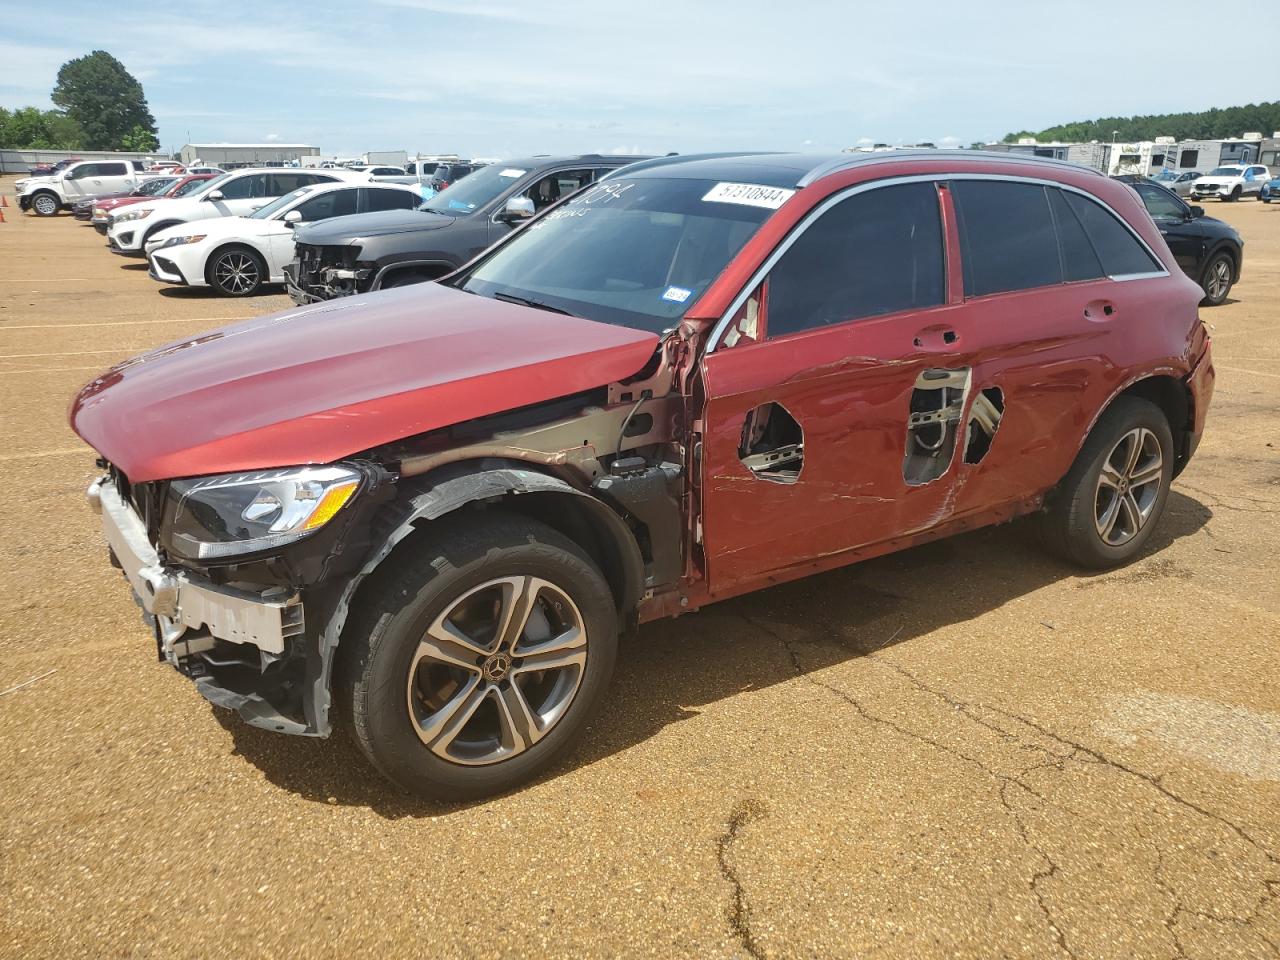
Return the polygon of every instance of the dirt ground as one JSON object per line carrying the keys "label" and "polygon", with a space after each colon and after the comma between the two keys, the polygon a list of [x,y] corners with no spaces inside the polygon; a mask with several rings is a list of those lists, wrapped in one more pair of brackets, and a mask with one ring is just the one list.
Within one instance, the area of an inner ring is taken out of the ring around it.
{"label": "dirt ground", "polygon": [[721,604],[673,622],[651,625],[624,648],[609,703],[582,746],[545,778],[511,795],[458,808],[417,803],[382,783],[343,737],[320,743],[261,733],[208,706],[182,676],[160,664],[83,499],[94,457],[66,427],[67,403],[80,384],[112,363],[155,344],[289,304],[280,294],[234,302],[154,284],[141,264],[112,256],[89,226],[20,215],[10,202],[0,236],[0,956],[23,957],[523,956],[1264,957],[1280,954],[1280,562],[1280,204],[1210,205],[1246,237],[1245,275],[1226,306],[1204,312],[1213,329],[1219,383],[1203,446],[1178,482],[1150,554],[1124,570],[1088,577],[1043,556],[1017,524],[965,536]]}

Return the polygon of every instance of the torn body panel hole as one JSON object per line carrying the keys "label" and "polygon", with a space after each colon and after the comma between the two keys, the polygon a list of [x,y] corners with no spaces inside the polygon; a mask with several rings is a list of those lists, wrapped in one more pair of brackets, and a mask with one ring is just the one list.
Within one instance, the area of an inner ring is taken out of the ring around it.
{"label": "torn body panel hole", "polygon": [[1004,404],[1002,391],[998,387],[983,388],[974,398],[967,425],[967,435],[964,461],[969,464],[979,464],[990,448],[1003,414]]}
{"label": "torn body panel hole", "polygon": [[803,467],[803,433],[798,423],[781,404],[769,403],[754,408],[748,415],[744,423],[738,452],[742,462],[758,478],[780,483],[795,483]]}
{"label": "torn body panel hole", "polygon": [[911,395],[907,428],[906,449],[903,466],[904,478],[909,485],[921,485],[937,479],[945,473],[952,462],[965,403],[969,389],[971,370],[967,367],[954,369],[926,368],[918,377]]}

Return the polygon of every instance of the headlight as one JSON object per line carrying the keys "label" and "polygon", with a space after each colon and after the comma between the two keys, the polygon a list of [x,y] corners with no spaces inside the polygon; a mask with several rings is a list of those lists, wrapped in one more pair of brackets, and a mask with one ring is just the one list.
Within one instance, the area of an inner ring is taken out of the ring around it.
{"label": "headlight", "polygon": [[207,235],[189,235],[187,236],[178,236],[169,238],[160,243],[155,249],[164,249],[176,246],[190,244],[199,242],[205,239]]}
{"label": "headlight", "polygon": [[137,220],[145,218],[153,212],[151,208],[131,211],[118,215],[114,218],[117,223]]}
{"label": "headlight", "polygon": [[92,212],[92,215],[98,217],[105,216],[106,212],[103,208],[95,207]]}
{"label": "headlight", "polygon": [[324,466],[222,475],[171,482],[166,517],[171,548],[186,559],[212,560],[279,547],[304,537],[325,525],[356,494],[362,475],[356,470],[341,466]]}

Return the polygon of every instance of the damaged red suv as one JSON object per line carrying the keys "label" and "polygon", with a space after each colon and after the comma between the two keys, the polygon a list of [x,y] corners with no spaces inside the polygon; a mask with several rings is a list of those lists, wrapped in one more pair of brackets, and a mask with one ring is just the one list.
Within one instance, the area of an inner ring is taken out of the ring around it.
{"label": "damaged red suv", "polygon": [[453,800],[496,792],[528,780],[571,746],[605,696],[620,632],[749,591],[1023,514],[1035,514],[1051,549],[1087,568],[1121,564],[1142,551],[1164,508],[1171,481],[1197,447],[1214,383],[1208,338],[1196,312],[1203,292],[1181,272],[1133,190],[1081,167],[1031,158],[931,151],[827,158],[779,155],[667,158],[635,164],[562,201],[443,281],[302,308],[177,342],[123,363],[84,387],[70,412],[74,429],[101,454],[105,475],[89,488],[112,553],[147,613],[159,652],[211,701],[270,731],[326,737],[337,714],[377,769],[411,791]]}

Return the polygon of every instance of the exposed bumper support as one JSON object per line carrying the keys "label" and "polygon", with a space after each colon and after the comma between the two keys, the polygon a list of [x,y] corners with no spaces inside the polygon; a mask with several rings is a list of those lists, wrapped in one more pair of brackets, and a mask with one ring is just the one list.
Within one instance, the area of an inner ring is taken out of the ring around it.
{"label": "exposed bumper support", "polygon": [[101,513],[104,533],[142,608],[160,620],[160,638],[166,657],[175,664],[180,657],[196,652],[181,639],[187,630],[206,630],[211,637],[238,644],[247,644],[273,655],[283,654],[286,639],[303,633],[302,607],[297,597],[281,590],[269,595],[193,579],[186,571],[165,567],[148,539],[144,525],[107,478],[101,478],[89,487],[88,499]]}

